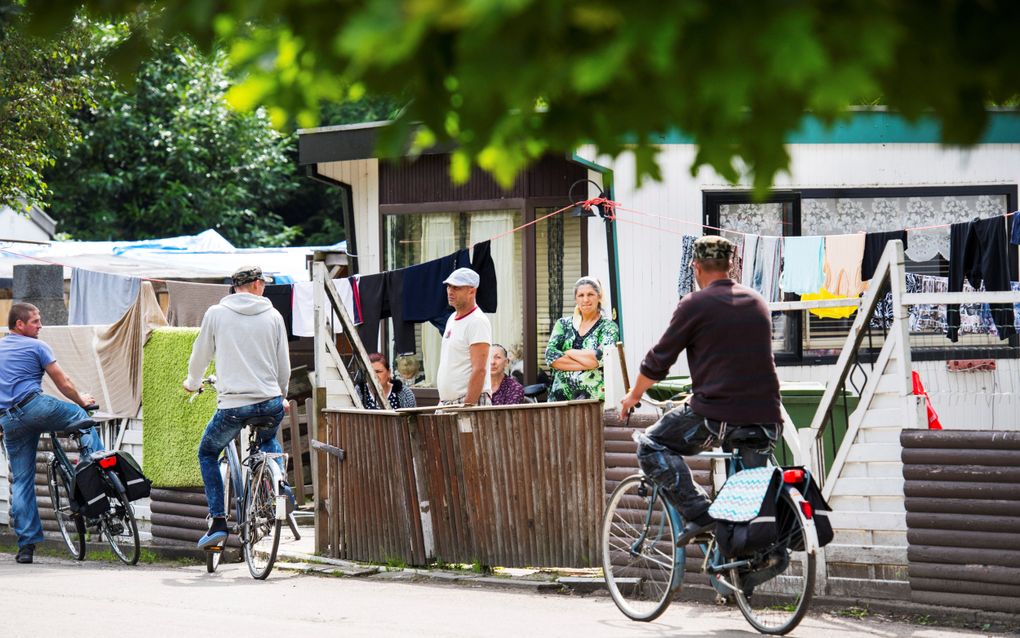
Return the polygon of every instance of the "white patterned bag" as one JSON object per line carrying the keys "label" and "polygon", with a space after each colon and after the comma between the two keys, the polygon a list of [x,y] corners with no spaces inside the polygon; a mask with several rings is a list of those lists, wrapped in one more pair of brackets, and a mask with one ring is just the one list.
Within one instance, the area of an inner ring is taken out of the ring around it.
{"label": "white patterned bag", "polygon": [[746,556],[767,547],[777,539],[779,534],[776,515],[780,487],[782,483],[782,474],[779,467],[763,467],[744,470],[729,477],[709,509],[709,513],[716,521],[716,540],[723,555],[730,558]]}

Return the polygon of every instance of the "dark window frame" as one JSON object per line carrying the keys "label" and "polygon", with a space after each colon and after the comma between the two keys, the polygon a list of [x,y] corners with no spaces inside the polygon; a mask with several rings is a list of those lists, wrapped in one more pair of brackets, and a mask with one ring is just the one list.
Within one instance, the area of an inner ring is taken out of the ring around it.
{"label": "dark window frame", "polygon": [[[763,201],[753,202],[751,191],[703,191],[703,223],[707,226],[706,233],[717,234],[720,226],[719,206],[724,204],[773,203],[795,200],[794,218],[789,225],[791,237],[801,234],[801,201],[805,199],[872,198],[885,197],[893,198],[955,196],[1005,195],[1007,212],[1016,211],[1018,206],[1018,184],[989,184],[984,185],[950,186],[868,187],[812,188],[776,191]],[[954,349],[951,353],[945,348],[914,350],[912,358],[919,361],[935,361],[955,359],[982,358],[1012,359],[1020,357],[1020,337],[1012,336],[1003,344]],[[776,365],[825,365],[835,363],[839,357],[830,355],[803,357],[803,321],[799,319],[792,322],[795,332],[795,349],[775,353]],[[873,351],[867,348],[861,348],[860,358],[863,363],[878,357],[880,346]],[[1018,246],[1009,245],[1009,260],[1011,269],[1017,268]],[[791,294],[790,299],[799,298]]]}

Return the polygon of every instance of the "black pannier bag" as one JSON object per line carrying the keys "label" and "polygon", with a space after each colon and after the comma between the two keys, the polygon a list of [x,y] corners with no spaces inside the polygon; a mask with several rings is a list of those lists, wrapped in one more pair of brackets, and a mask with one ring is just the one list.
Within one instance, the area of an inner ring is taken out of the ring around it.
{"label": "black pannier bag", "polygon": [[776,541],[779,535],[776,512],[782,478],[781,469],[774,467],[760,467],[741,471],[729,477],[709,509],[709,513],[716,521],[715,535],[720,550],[725,557],[732,558],[747,556],[767,547]]}
{"label": "black pannier bag", "polygon": [[[785,467],[783,471],[798,470],[803,472],[803,480],[793,485],[810,505],[813,511],[813,520],[820,547],[824,547],[833,540],[834,534],[828,514],[832,509],[825,500],[817,484],[808,470],[802,466]],[[803,549],[802,542],[795,542],[793,549],[798,551]]]}
{"label": "black pannier bag", "polygon": [[74,489],[74,499],[77,506],[77,511],[87,517],[96,517],[107,511],[109,507],[109,503],[106,484],[103,478],[101,469],[95,459],[78,463],[75,470]]}
{"label": "black pannier bag", "polygon": [[145,477],[139,465],[129,453],[121,451],[116,451],[117,463],[112,469],[116,471],[125,489],[126,496],[129,502],[148,497],[151,490],[152,481]]}

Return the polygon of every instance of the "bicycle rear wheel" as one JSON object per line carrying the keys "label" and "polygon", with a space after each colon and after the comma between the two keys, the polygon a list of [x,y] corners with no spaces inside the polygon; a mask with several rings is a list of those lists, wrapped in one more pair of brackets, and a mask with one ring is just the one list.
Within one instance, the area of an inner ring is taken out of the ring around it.
{"label": "bicycle rear wheel", "polygon": [[71,481],[65,469],[55,458],[50,464],[48,472],[48,485],[52,508],[61,536],[73,558],[77,560],[83,560],[86,551],[85,540],[85,526],[81,515],[71,510],[72,497],[70,489]]}
{"label": "bicycle rear wheel", "polygon": [[782,535],[775,545],[762,553],[763,569],[769,569],[764,563],[771,563],[779,572],[761,584],[753,584],[755,574],[734,570],[730,571],[731,582],[736,589],[734,597],[741,612],[750,624],[763,633],[780,635],[788,633],[799,624],[806,612],[813,594],[815,574],[815,556],[802,551],[794,551],[794,547],[804,548],[804,530],[801,519],[795,512],[797,506],[788,494],[784,494],[777,510],[777,519]]}
{"label": "bicycle rear wheel", "polygon": [[[229,529],[231,522],[231,513],[235,512],[234,520],[236,521],[236,508],[233,503],[233,496],[231,486],[231,481],[229,464],[225,453],[220,459],[219,469],[224,488],[224,498],[225,512]],[[206,550],[206,562],[207,572],[211,573],[215,572],[222,559],[222,553],[225,549],[225,541],[223,548],[219,551]]]}
{"label": "bicycle rear wheel", "polygon": [[133,507],[123,491],[117,487],[115,496],[110,499],[110,509],[100,518],[100,530],[107,540],[114,554],[125,564],[136,565],[140,556],[140,543],[136,520],[133,513]]}
{"label": "bicycle rear wheel", "polygon": [[673,592],[678,588],[682,578],[684,559],[684,550],[675,546],[676,532],[674,523],[660,490],[656,491],[645,477],[634,475],[623,480],[610,497],[602,525],[602,564],[607,587],[617,607],[629,618],[639,621],[650,621],[661,615],[670,603]]}
{"label": "bicycle rear wheel", "polygon": [[273,461],[263,461],[252,469],[244,504],[243,535],[242,540],[244,556],[250,572],[254,579],[265,579],[271,571],[276,558],[280,538],[281,522],[276,516],[276,507],[278,492],[273,473],[267,464]]}

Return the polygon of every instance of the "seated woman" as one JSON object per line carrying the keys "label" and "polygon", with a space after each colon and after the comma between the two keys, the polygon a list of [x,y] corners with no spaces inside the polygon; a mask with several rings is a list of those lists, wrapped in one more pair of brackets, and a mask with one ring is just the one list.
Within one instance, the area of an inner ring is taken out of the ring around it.
{"label": "seated woman", "polygon": [[498,344],[493,344],[490,350],[490,378],[493,391],[491,397],[492,405],[509,405],[526,403],[523,387],[513,376],[506,374],[508,355],[506,349]]}
{"label": "seated woman", "polygon": [[588,399],[604,400],[603,352],[607,349],[615,346],[620,333],[615,322],[602,316],[603,287],[597,279],[585,276],[576,281],[574,288],[576,307],[572,317],[559,319],[553,328],[546,352],[546,361],[553,370],[553,380],[549,395],[549,401]]}
{"label": "seated woman", "polygon": [[[398,379],[392,379],[389,366],[385,358],[380,353],[371,353],[369,358],[382,389],[382,393],[389,403],[388,408],[395,410],[401,408],[416,407],[416,401],[411,389]],[[386,409],[380,407],[365,383],[359,383],[358,390],[362,403],[365,409]]]}

